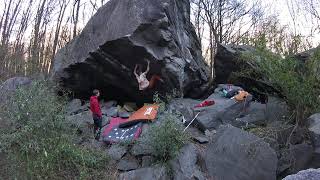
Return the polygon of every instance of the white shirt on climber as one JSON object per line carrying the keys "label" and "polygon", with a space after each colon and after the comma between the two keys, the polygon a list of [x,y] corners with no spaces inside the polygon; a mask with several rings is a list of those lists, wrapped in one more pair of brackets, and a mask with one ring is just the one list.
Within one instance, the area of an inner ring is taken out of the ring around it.
{"label": "white shirt on climber", "polygon": [[147,78],[146,77],[146,73],[143,73],[139,75],[137,79],[139,84],[139,90],[144,90],[149,86],[149,82]]}

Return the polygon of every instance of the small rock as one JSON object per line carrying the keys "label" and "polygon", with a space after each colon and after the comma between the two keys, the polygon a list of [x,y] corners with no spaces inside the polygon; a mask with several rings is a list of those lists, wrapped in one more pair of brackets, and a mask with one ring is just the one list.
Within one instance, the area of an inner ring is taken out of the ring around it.
{"label": "small rock", "polygon": [[92,116],[91,112],[89,111],[85,111],[78,114],[69,116],[66,117],[67,121],[68,122],[72,124],[74,126],[79,128],[84,127],[89,123],[93,123]]}
{"label": "small rock", "polygon": [[193,136],[192,138],[201,144],[204,144],[209,142],[209,139],[203,136]]}
{"label": "small rock", "polygon": [[309,169],[301,171],[296,174],[292,175],[290,175],[284,178],[283,180],[319,180],[320,178],[320,169]]}
{"label": "small rock", "polygon": [[106,146],[105,148],[105,143],[101,142],[102,141],[97,141],[93,138],[88,138],[90,139],[87,139],[80,143],[82,144],[79,144],[83,147],[88,148],[94,150],[101,150],[101,151],[105,150]]}
{"label": "small rock", "polygon": [[143,156],[142,159],[142,167],[148,167],[152,165],[154,161],[154,158],[151,156]]}
{"label": "small rock", "polygon": [[150,180],[167,180],[169,176],[167,175],[165,167],[157,167],[159,166],[155,167],[143,168],[127,172],[123,173],[120,174],[119,179],[120,180],[143,180],[141,179]]}
{"label": "small rock", "polygon": [[119,160],[126,154],[127,150],[127,148],[118,144],[113,144],[115,145],[112,145],[110,149],[109,149],[107,153],[110,157],[111,158],[114,160]]}
{"label": "small rock", "polygon": [[218,131],[214,130],[209,131],[211,130],[206,130],[205,133],[206,136],[209,137],[213,137],[216,133]]}
{"label": "small rock", "polygon": [[124,118],[129,118],[130,116],[130,114],[128,112],[124,111],[122,112],[118,112],[119,117]]}
{"label": "small rock", "polygon": [[133,112],[137,110],[138,108],[136,104],[137,103],[127,102],[125,103],[124,104],[123,108],[128,112]]}
{"label": "small rock", "polygon": [[112,107],[114,107],[118,104],[117,103],[116,101],[108,101],[103,104],[106,109],[108,109]]}
{"label": "small rock", "polygon": [[124,158],[120,160],[120,161],[117,166],[117,169],[123,171],[128,171],[137,169],[139,166],[139,162],[135,158],[131,156],[128,156]]}
{"label": "small rock", "polygon": [[106,116],[113,117],[118,117],[118,108],[116,107],[112,107],[110,108],[105,110],[105,113],[108,115]]}
{"label": "small rock", "polygon": [[131,154],[135,156],[144,155],[150,155],[152,151],[151,150],[151,146],[150,148],[147,144],[140,142],[136,143],[135,143],[132,148],[131,150]]}
{"label": "small rock", "polygon": [[193,127],[190,127],[185,131],[189,133],[187,134],[190,134],[191,138],[200,143],[201,144],[207,143],[209,141],[207,137],[201,132],[197,129]]}
{"label": "small rock", "polygon": [[68,114],[72,115],[77,114],[86,110],[87,110],[89,109],[85,106],[82,106],[81,100],[79,99],[74,99],[68,103],[66,110]]}
{"label": "small rock", "polygon": [[192,180],[194,179],[199,180],[207,180],[207,177],[206,179],[204,175],[201,171],[197,170],[193,173],[193,177]]}

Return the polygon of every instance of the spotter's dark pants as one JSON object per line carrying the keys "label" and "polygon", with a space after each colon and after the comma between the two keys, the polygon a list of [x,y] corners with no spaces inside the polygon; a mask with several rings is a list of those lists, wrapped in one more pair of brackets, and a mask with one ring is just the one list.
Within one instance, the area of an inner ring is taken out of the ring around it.
{"label": "spotter's dark pants", "polygon": [[99,140],[101,132],[102,126],[102,117],[101,117],[97,115],[93,115],[94,127],[94,133],[95,139]]}

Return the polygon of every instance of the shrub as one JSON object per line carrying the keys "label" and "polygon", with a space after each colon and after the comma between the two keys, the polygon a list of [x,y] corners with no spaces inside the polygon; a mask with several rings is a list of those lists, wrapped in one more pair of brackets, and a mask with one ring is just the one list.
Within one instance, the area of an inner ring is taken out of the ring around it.
{"label": "shrub", "polygon": [[[313,57],[305,63],[300,62],[292,56],[284,58],[280,56],[276,55],[269,51],[264,49],[260,49],[255,53],[243,54],[242,59],[246,61],[253,61],[257,66],[254,72],[241,72],[247,76],[259,78],[263,78],[263,80],[267,80],[270,84],[281,92],[292,111],[293,111],[297,124],[304,124],[301,120],[305,120],[307,116],[311,115],[312,113],[319,112],[320,108],[319,93],[320,95],[319,86],[319,81],[317,73],[317,66],[318,68],[317,60],[320,59],[320,50],[318,49],[315,53]],[[259,56],[261,60],[257,60],[256,56]]]}
{"label": "shrub", "polygon": [[176,116],[165,112],[163,115],[162,120],[159,120],[158,124],[153,124],[150,128],[148,132],[144,138],[143,136],[143,143],[146,143],[151,149],[152,154],[159,163],[165,163],[170,160],[174,158],[179,152],[182,147],[186,144],[189,138],[187,134],[183,132],[183,128],[182,124],[177,123]]}
{"label": "shrub", "polygon": [[[8,154],[12,163],[12,176],[15,178],[22,176],[27,179],[93,179],[105,177],[108,158],[104,153],[81,148],[72,143],[75,138],[75,131],[70,125],[66,124],[64,110],[66,102],[64,98],[56,96],[52,90],[53,89],[48,83],[41,81],[36,81],[29,86],[18,89],[5,107],[1,113],[4,118],[10,119],[13,125],[8,129],[2,132],[0,139],[2,150]],[[27,171],[20,175],[19,169],[24,169]]]}
{"label": "shrub", "polygon": [[175,89],[173,89],[171,93],[167,93],[163,96],[161,96],[157,91],[153,96],[153,101],[158,104],[159,104],[159,108],[158,112],[164,112],[166,108],[166,103],[170,102],[172,100],[177,97],[179,97],[179,94],[177,90]]}

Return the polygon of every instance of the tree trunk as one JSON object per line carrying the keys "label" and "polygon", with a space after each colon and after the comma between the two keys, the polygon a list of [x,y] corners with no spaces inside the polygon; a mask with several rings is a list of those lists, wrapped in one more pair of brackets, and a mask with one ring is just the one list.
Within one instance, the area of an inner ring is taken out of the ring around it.
{"label": "tree trunk", "polygon": [[34,32],[33,41],[31,47],[31,62],[29,62],[29,67],[30,65],[29,72],[31,74],[35,71],[37,66],[37,62],[39,61],[39,37],[40,27],[42,22],[43,12],[44,14],[44,9],[46,2],[46,0],[43,0],[41,3],[40,7],[38,7],[34,28]]}
{"label": "tree trunk", "polygon": [[[80,0],[75,0],[74,6],[73,9],[73,20],[74,24],[73,31],[73,38],[75,38],[77,34],[77,27],[79,15],[80,4]],[[74,14],[75,8],[76,5],[76,11]]]}
{"label": "tree trunk", "polygon": [[61,5],[60,8],[60,10],[56,26],[56,32],[55,30],[54,40],[52,48],[52,55],[50,59],[51,59],[51,62],[49,63],[53,63],[53,62],[55,55],[58,43],[60,32],[62,22],[65,12],[67,5],[66,1],[64,0]]}

